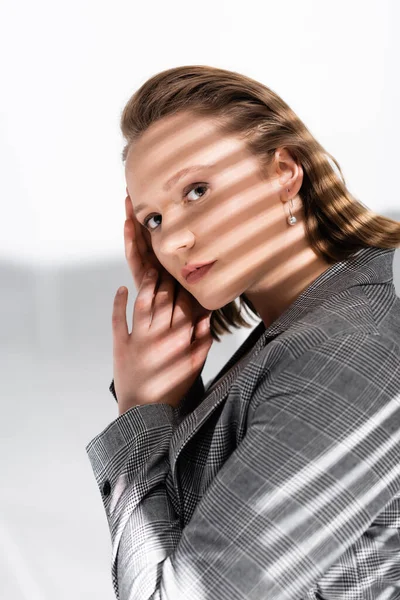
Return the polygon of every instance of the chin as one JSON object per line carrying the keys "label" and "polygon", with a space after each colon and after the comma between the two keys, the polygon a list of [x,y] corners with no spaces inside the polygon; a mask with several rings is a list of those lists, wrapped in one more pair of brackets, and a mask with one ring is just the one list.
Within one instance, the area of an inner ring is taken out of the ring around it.
{"label": "chin", "polygon": [[196,299],[199,304],[205,309],[213,311],[218,310],[222,308],[230,303],[235,300],[236,297],[229,298],[223,297],[219,300],[215,293],[213,293],[208,298],[207,296],[199,298],[192,293],[192,294]]}

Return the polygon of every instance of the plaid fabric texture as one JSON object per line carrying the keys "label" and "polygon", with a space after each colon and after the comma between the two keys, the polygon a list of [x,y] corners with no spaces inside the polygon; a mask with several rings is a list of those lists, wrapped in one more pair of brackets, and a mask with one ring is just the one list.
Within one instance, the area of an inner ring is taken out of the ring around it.
{"label": "plaid fabric texture", "polygon": [[[400,599],[400,301],[393,284],[393,249],[366,248],[335,264],[317,278],[268,329],[261,321],[214,379],[215,387],[205,391],[201,374],[176,410],[166,404],[137,406],[118,417],[88,443],[86,449],[102,499],[111,535],[111,578],[117,600],[391,600]],[[116,399],[113,381],[109,389]]]}

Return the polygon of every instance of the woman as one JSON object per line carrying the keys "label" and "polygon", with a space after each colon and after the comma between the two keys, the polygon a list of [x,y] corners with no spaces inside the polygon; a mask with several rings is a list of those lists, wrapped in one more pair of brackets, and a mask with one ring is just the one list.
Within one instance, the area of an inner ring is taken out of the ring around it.
{"label": "woman", "polygon": [[[112,580],[117,599],[183,600],[400,598],[400,301],[393,286],[393,255],[400,242],[400,223],[373,213],[348,192],[338,162],[328,154],[284,101],[264,85],[235,72],[203,66],[183,66],[158,73],[139,88],[124,108],[120,123],[126,142],[123,155],[127,185],[125,235],[125,252],[137,289],[131,334],[126,321],[127,289],[115,296],[112,319],[114,376],[110,389],[118,402],[119,416],[85,447],[101,492],[112,538]],[[212,342],[231,327],[250,326],[241,315],[244,308],[262,320],[205,391],[201,375]],[[149,266],[155,267],[158,277],[146,275]],[[209,263],[208,267],[197,271],[198,263]]]}

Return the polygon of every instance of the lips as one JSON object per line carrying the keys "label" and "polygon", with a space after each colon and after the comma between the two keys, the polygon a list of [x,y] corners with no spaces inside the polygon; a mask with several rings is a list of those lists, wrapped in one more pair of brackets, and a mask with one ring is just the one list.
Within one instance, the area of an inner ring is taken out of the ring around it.
{"label": "lips", "polygon": [[200,268],[197,268],[187,275],[186,280],[188,283],[193,284],[202,279],[210,270],[216,262],[216,261],[213,262],[208,264]]}
{"label": "lips", "polygon": [[198,263],[193,263],[188,265],[181,270],[181,273],[184,278],[187,279],[188,275],[194,271],[195,271],[205,266],[207,266],[212,264],[216,261],[208,261],[210,262]]}

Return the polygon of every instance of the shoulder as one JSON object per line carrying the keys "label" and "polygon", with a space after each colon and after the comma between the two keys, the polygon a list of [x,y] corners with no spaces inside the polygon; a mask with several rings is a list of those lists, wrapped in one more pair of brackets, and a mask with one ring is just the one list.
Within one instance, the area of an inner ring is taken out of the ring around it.
{"label": "shoulder", "polygon": [[280,397],[282,402],[291,401],[295,395],[301,403],[314,402],[315,408],[327,402],[331,403],[338,399],[338,407],[344,408],[343,402],[353,402],[361,407],[363,402],[376,402],[378,398],[388,401],[394,399],[400,408],[400,347],[392,338],[375,331],[354,330],[356,331],[334,333],[328,336],[307,334],[300,338],[290,347],[290,336],[283,344],[276,339],[260,353],[261,365],[256,385],[253,389],[251,406],[254,411],[260,403]]}
{"label": "shoulder", "polygon": [[[310,392],[312,388],[320,388],[322,393],[356,394],[368,389],[369,393],[386,385],[391,393],[396,393],[400,402],[400,307],[398,302],[392,302],[392,293],[385,306],[375,306],[373,297],[365,293],[364,286],[357,286],[327,298],[294,322],[283,332],[261,349],[256,357],[257,373],[252,402],[253,408],[272,394],[293,390],[297,393]],[[391,328],[386,326],[390,320]]]}
{"label": "shoulder", "polygon": [[396,346],[400,348],[400,302],[392,289],[388,289],[388,295],[385,296],[383,290],[377,293],[376,288],[384,288],[388,286],[374,286],[375,292],[366,289],[366,286],[355,286],[321,299],[315,298],[315,306],[311,306],[292,323],[269,344],[264,347],[260,353],[260,359],[264,357],[266,363],[271,361],[270,353],[271,349],[279,358],[280,368],[284,368],[287,363],[302,357],[306,352],[316,350],[322,345],[335,347],[345,342],[351,345],[353,341],[359,340],[368,345],[368,340],[376,340],[376,344],[386,344],[390,347]]}
{"label": "shoulder", "polygon": [[[347,464],[339,466],[349,471],[360,458],[382,478],[387,478],[388,486],[398,493],[400,486],[400,473],[398,469],[398,459],[400,448],[400,355],[398,345],[389,338],[379,334],[356,332],[333,336],[321,343],[308,349],[296,358],[287,363],[284,369],[271,373],[266,378],[262,372],[252,392],[245,428],[257,431],[262,438],[274,439],[280,452],[284,452],[295,461],[299,461],[299,455],[306,457],[312,452],[331,453],[332,465],[338,463],[340,456],[339,447],[345,453]],[[376,453],[385,458],[376,467],[372,464]],[[394,470],[397,476],[393,481]]]}

